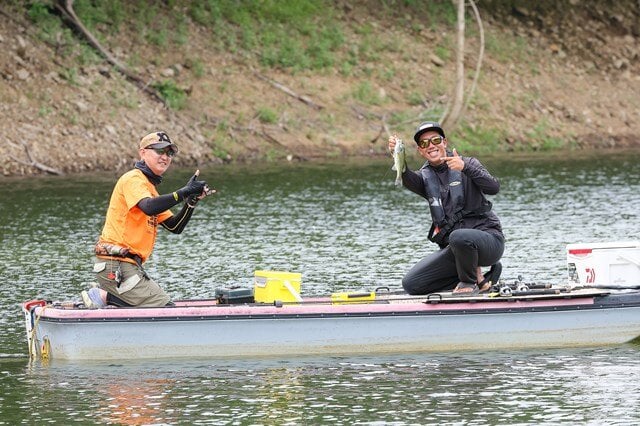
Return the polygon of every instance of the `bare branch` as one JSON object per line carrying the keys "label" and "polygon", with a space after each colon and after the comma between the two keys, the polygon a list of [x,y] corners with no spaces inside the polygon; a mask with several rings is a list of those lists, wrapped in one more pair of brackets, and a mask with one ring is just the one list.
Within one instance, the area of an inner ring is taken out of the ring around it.
{"label": "bare branch", "polygon": [[255,75],[262,80],[267,82],[274,87],[299,100],[309,106],[315,109],[320,110],[324,108],[324,107],[320,105],[315,103],[307,97],[296,93],[290,89],[283,85],[259,73],[254,72],[254,76]]}
{"label": "bare branch", "polygon": [[[28,161],[22,160],[10,154],[7,154],[9,158],[21,164],[32,167],[50,174],[59,175],[63,175],[63,172],[54,168],[47,166],[35,160],[32,155],[27,144],[25,142],[21,142],[22,147],[24,150]],[[6,143],[15,148],[20,148],[20,146],[6,139],[5,140]]]}
{"label": "bare branch", "polygon": [[139,77],[127,69],[125,65],[121,63],[105,49],[87,28],[83,24],[77,16],[73,8],[73,0],[57,0],[55,6],[63,15],[87,40],[89,44],[101,53],[103,57],[128,79],[137,85],[141,90],[167,106],[165,101],[160,94],[146,83]]}

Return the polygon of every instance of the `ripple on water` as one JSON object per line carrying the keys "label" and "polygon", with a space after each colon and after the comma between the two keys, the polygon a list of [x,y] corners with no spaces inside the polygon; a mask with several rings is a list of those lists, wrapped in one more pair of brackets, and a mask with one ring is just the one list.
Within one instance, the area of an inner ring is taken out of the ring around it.
{"label": "ripple on water", "polygon": [[[578,423],[637,424],[640,420],[640,360],[638,344],[592,350],[434,354],[390,357],[338,357],[267,360],[185,360],[150,362],[28,364],[26,357],[26,339],[18,303],[37,296],[55,300],[78,298],[78,292],[90,281],[91,249],[100,229],[114,177],[108,176],[85,179],[26,180],[18,186],[0,183],[3,194],[24,207],[18,216],[0,204],[0,236],[3,248],[0,252],[0,423],[59,422],[124,423],[132,417],[137,423],[292,424],[497,424]],[[273,169],[220,167],[201,171],[220,190],[215,198],[201,203],[186,231],[180,237],[161,233],[148,269],[175,298],[212,297],[217,286],[251,285],[255,269],[278,269],[302,272],[305,294],[386,287],[398,288],[405,271],[434,247],[425,241],[429,225],[425,203],[413,194],[394,187],[387,162],[363,164],[287,166]],[[529,281],[561,281],[566,279],[566,243],[639,239],[640,218],[633,206],[640,205],[640,161],[636,158],[599,158],[597,169],[587,160],[529,162],[489,161],[490,169],[502,181],[501,193],[491,198],[507,235],[503,277],[512,280],[520,273]],[[191,172],[176,171],[162,184],[165,189],[180,186]]]}

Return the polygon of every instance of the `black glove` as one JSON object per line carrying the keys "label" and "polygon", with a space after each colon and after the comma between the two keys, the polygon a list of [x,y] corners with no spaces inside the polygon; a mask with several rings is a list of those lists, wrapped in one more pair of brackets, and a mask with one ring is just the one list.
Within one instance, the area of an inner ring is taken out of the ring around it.
{"label": "black glove", "polygon": [[190,195],[186,200],[187,205],[190,207],[194,208],[196,205],[200,200],[217,192],[216,190],[211,188],[207,185],[205,185],[204,192],[200,194],[194,195]]}
{"label": "black glove", "polygon": [[190,179],[185,186],[177,190],[176,193],[180,200],[184,200],[193,195],[196,196],[200,195],[204,190],[207,185],[205,181],[197,180],[197,175],[193,175]]}
{"label": "black glove", "polygon": [[199,200],[199,199],[197,195],[190,195],[186,200],[186,204],[190,207],[194,208],[197,204]]}

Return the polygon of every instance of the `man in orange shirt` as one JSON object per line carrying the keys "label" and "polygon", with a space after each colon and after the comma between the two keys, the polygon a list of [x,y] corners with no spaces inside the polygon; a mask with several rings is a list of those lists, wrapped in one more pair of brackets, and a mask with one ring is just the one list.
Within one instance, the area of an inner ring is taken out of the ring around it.
{"label": "man in orange shirt", "polygon": [[[107,305],[157,307],[173,304],[169,297],[156,282],[149,277],[142,266],[151,254],[156,238],[158,225],[175,234],[181,233],[189,221],[198,201],[216,191],[209,189],[205,181],[198,180],[198,170],[185,186],[171,193],[160,195],[156,188],[178,151],[178,147],[171,141],[165,132],[153,132],[142,138],[139,144],[140,161],[136,162],[134,169],[127,172],[119,178],[112,193],[103,230],[95,249],[96,258],[94,268],[99,286],[81,293],[85,306],[89,308],[100,308]],[[168,209],[184,201],[184,205],[176,216]]]}

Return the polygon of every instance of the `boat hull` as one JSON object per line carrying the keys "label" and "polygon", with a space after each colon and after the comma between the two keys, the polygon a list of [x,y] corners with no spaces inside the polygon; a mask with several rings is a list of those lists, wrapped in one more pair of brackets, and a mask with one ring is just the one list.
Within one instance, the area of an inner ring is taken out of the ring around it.
{"label": "boat hull", "polygon": [[32,325],[33,348],[57,359],[129,359],[152,358],[322,355],[483,350],[515,348],[552,348],[609,345],[629,342],[640,335],[640,294],[632,297],[581,297],[550,300],[513,300],[500,303],[484,302],[427,303],[423,300],[399,304],[364,304],[339,306],[318,304],[283,306],[188,306],[173,308],[85,310],[36,306],[25,310],[27,326]]}

